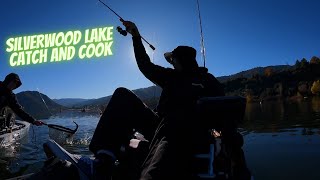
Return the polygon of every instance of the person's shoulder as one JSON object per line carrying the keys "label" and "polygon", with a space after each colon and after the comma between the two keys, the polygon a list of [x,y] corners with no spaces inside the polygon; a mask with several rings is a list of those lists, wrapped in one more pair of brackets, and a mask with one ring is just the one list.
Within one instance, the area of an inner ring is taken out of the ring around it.
{"label": "person's shoulder", "polygon": [[10,90],[5,87],[1,81],[0,82],[0,90],[2,95],[8,96],[12,96],[13,95],[14,97],[15,94]]}
{"label": "person's shoulder", "polygon": [[14,93],[11,91],[5,88],[0,88],[0,93],[2,97],[6,97],[5,98],[9,103],[10,101],[10,104],[17,102],[17,98],[15,94],[16,93]]}
{"label": "person's shoulder", "polygon": [[4,94],[10,98],[16,98],[16,95],[13,91],[6,88],[4,90],[5,93]]}
{"label": "person's shoulder", "polygon": [[209,68],[203,67],[199,67],[198,69],[198,73],[203,74],[201,75],[206,75],[211,74],[208,69]]}
{"label": "person's shoulder", "polygon": [[209,72],[207,68],[203,67],[200,68],[202,68],[201,72],[201,76],[203,80],[208,82],[215,83],[213,84],[219,83],[221,84],[219,80],[211,73]]}
{"label": "person's shoulder", "polygon": [[206,77],[210,76],[208,77],[214,77],[214,75],[209,72],[208,69],[209,68],[204,67],[200,67],[199,66],[198,71],[200,74],[201,75]]}

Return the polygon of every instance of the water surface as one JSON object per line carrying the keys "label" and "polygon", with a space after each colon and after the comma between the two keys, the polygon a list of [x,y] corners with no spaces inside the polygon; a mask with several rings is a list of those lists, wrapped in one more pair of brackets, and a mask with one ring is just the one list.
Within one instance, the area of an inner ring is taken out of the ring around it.
{"label": "water surface", "polygon": [[[243,148],[248,166],[252,173],[255,180],[281,180],[285,179],[292,180],[299,180],[303,179],[310,180],[320,180],[320,174],[320,100],[316,98],[306,100],[297,102],[273,102],[251,103],[247,105],[245,118],[239,129],[244,136],[245,144]],[[29,136],[9,147],[0,149],[0,177],[4,179],[15,176],[35,172],[41,168],[46,158],[41,145],[49,138],[48,128],[44,126],[40,127],[32,126],[30,129]],[[87,149],[99,118],[98,114],[72,113],[57,117],[53,117],[45,121],[48,123],[62,125],[73,129],[75,126],[72,121],[74,121],[79,124],[79,128],[73,139],[72,144],[63,145],[69,152],[74,153],[91,156],[93,154]]]}

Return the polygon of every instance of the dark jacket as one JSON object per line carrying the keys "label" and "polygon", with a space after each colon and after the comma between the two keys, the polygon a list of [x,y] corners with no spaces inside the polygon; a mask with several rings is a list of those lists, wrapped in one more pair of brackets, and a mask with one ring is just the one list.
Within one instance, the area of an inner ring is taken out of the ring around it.
{"label": "dark jacket", "polygon": [[164,116],[168,113],[181,110],[185,112],[187,108],[192,108],[196,101],[199,97],[210,96],[223,96],[225,95],[223,87],[220,83],[212,74],[208,73],[208,68],[200,67],[196,70],[192,72],[179,72],[175,70],[170,68],[166,68],[153,64],[148,56],[142,43],[141,38],[133,37],[133,42],[136,60],[139,68],[146,78],[147,78],[155,84],[161,87],[162,91],[156,111],[158,112],[160,116]]}
{"label": "dark jacket", "polygon": [[[143,174],[147,175],[146,179],[168,179],[168,177],[176,177],[178,174],[180,179],[190,179],[195,175],[193,164],[193,156],[196,150],[196,146],[198,138],[200,136],[198,132],[205,133],[199,128],[202,124],[196,113],[196,102],[200,97],[211,96],[224,96],[225,94],[222,86],[217,79],[204,68],[199,67],[194,70],[181,72],[170,68],[166,68],[153,64],[147,54],[140,38],[133,37],[133,42],[136,60],[139,68],[146,78],[162,88],[162,92],[156,110],[162,120],[150,146],[155,148],[151,150],[150,162],[152,162],[144,168]],[[162,149],[162,142],[166,142],[166,146]]]}
{"label": "dark jacket", "polygon": [[15,113],[18,116],[23,120],[29,122],[29,123],[33,123],[35,120],[34,118],[23,110],[21,106],[18,102],[16,96],[11,90],[7,89],[1,81],[0,82],[0,109],[1,109],[6,106],[10,107]]}

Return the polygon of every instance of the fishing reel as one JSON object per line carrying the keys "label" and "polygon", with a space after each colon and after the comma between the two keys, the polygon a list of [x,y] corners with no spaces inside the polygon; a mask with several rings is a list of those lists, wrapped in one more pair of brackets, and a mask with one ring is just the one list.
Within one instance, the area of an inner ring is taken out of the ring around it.
{"label": "fishing reel", "polygon": [[127,31],[122,29],[119,25],[117,28],[117,30],[121,35],[126,36],[127,35]]}
{"label": "fishing reel", "polygon": [[[121,35],[126,36],[128,32],[125,30],[124,30],[119,26],[118,25],[117,30]],[[149,43],[150,48],[153,50],[155,50],[155,47],[148,42],[142,37],[141,37],[148,45]],[[124,22],[122,21],[124,20],[120,19],[121,22]]]}
{"label": "fishing reel", "polygon": [[[106,4],[100,0],[98,1],[100,2],[105,6],[111,11],[118,17],[119,17],[121,22],[125,21],[122,19],[124,18],[121,18],[119,14],[118,14],[113,10]],[[128,35],[127,34],[127,31],[123,30],[119,25],[117,28],[117,30],[118,32],[124,36]],[[150,48],[153,50],[155,50],[155,47],[151,45],[148,41],[141,36],[142,41],[143,39],[148,45],[149,43]]]}

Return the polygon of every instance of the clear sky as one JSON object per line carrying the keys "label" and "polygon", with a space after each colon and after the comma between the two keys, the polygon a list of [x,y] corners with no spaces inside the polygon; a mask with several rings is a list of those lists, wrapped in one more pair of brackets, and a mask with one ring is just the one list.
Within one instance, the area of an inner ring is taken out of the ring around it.
{"label": "clear sky", "polygon": [[[130,89],[149,87],[153,84],[141,74],[137,66],[133,54],[132,41],[130,36],[123,37],[114,29],[118,26],[124,27],[117,17],[97,0],[2,0],[0,8],[1,29],[0,34],[0,80],[4,79],[5,75],[11,72],[19,73],[24,85],[15,91],[16,93],[27,90],[38,90],[52,98],[98,98],[112,94],[115,89],[120,86]],[[320,1],[316,0],[199,0],[204,40],[206,51],[206,66],[212,74],[218,77],[235,73],[259,66],[294,64],[297,59],[305,58],[309,61],[312,56],[320,56]],[[130,20],[136,23],[142,36],[157,48],[154,52],[146,45],[146,49],[154,63],[167,67],[171,67],[163,57],[163,53],[172,50],[179,45],[186,45],[194,47],[198,51],[197,58],[199,65],[203,65],[200,50],[200,27],[196,0],[102,0],[125,20]],[[34,65],[11,67],[9,63],[10,54],[6,52],[8,38],[58,32],[66,32],[70,30],[79,30],[83,32],[87,29],[108,26],[114,26],[112,50],[113,55],[99,58],[83,59],[76,58],[65,62],[45,63]]]}

